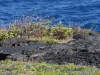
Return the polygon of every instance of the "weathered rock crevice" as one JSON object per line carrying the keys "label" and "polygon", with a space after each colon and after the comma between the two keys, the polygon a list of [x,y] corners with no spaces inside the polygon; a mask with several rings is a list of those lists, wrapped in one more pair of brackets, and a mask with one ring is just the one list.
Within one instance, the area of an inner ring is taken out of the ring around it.
{"label": "weathered rock crevice", "polygon": [[6,60],[9,55],[10,54],[6,54],[0,53],[0,62],[2,60]]}

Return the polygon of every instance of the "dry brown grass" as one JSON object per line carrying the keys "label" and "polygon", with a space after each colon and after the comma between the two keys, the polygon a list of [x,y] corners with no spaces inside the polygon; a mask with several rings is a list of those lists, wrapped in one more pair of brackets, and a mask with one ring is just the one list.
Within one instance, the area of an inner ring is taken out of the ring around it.
{"label": "dry brown grass", "polygon": [[22,75],[35,75],[33,71],[29,71],[26,73],[19,74]]}
{"label": "dry brown grass", "polygon": [[70,38],[66,40],[65,39],[61,40],[56,40],[57,43],[62,43],[60,44],[65,43],[66,43],[75,39]]}

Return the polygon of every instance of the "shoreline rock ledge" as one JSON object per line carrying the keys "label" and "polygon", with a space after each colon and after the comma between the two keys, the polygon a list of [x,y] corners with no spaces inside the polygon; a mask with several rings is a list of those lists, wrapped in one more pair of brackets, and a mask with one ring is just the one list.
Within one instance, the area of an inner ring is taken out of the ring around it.
{"label": "shoreline rock ledge", "polygon": [[14,38],[3,41],[0,41],[0,60],[10,59],[12,60],[25,61],[40,62],[44,62],[42,61],[49,63],[63,64],[72,63],[76,64],[85,65],[95,66],[99,68],[100,68],[100,33],[95,32],[91,32],[90,34],[84,36],[83,34],[78,34],[78,33],[74,35],[73,36],[74,40],[70,41],[66,43],[54,44],[44,44],[40,42],[36,42],[31,40],[27,40],[23,38]]}

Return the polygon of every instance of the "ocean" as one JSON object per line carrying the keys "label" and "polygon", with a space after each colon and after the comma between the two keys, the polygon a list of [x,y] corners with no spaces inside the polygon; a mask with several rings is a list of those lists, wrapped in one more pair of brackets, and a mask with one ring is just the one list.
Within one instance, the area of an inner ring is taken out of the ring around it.
{"label": "ocean", "polygon": [[61,21],[65,24],[68,25],[70,24],[75,25],[79,25],[85,28],[90,28],[92,27],[94,31],[100,31],[100,0],[0,0],[0,26],[4,26],[8,24],[13,20],[15,20],[19,18],[24,15],[29,16],[35,15],[43,17],[50,16],[48,17],[54,18],[54,21],[55,23]]}

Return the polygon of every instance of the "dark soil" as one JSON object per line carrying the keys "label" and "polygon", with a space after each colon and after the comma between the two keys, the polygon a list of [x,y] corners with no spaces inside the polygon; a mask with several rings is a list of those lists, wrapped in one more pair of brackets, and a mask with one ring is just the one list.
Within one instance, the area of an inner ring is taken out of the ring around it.
{"label": "dark soil", "polygon": [[14,60],[25,61],[31,61],[35,62],[37,61],[39,62],[44,61],[48,63],[64,64],[71,63],[79,64],[84,65],[96,66],[96,67],[100,68],[100,34],[95,32],[91,32],[91,33],[87,35],[81,34],[77,33],[79,34],[74,34],[73,39],[74,37],[74,40],[67,42],[69,43],[57,44],[45,44],[38,42],[33,41],[31,40],[27,40],[23,38],[14,38],[3,41],[0,42],[0,60],[10,59]]}

